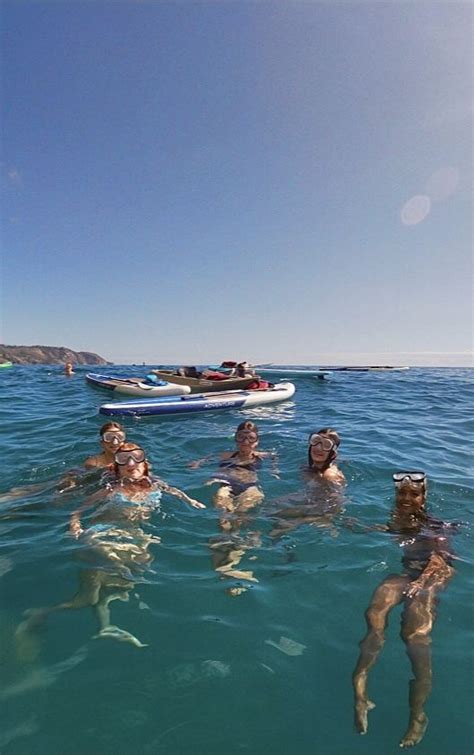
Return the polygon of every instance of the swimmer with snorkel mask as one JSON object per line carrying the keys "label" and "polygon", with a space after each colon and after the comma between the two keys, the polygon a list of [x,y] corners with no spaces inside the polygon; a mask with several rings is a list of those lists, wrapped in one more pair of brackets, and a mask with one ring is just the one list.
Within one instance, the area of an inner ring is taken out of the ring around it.
{"label": "swimmer with snorkel mask", "polygon": [[94,608],[98,619],[99,630],[95,637],[112,639],[144,647],[141,642],[129,632],[111,623],[109,604],[115,600],[128,601],[130,592],[136,581],[141,580],[153,561],[153,554],[149,552],[150,544],[160,543],[160,537],[145,529],[154,511],[160,508],[162,492],[173,495],[194,508],[203,509],[205,505],[153,475],[144,450],[135,443],[122,443],[115,453],[113,466],[108,476],[103,481],[106,485],[89,497],[70,516],[69,534],[79,543],[78,554],[82,561],[92,562],[94,566],[80,569],[79,589],[71,599],[51,607],[36,609],[27,612],[28,618],[18,626],[16,633],[19,646],[31,644],[31,631],[37,629],[50,613],[70,609],[77,609],[89,606]]}
{"label": "swimmer with snorkel mask", "polygon": [[307,484],[304,490],[287,496],[282,500],[285,506],[274,513],[272,517],[277,520],[269,534],[275,541],[300,526],[305,524],[328,529],[333,537],[337,537],[337,531],[332,523],[335,516],[341,512],[344,500],[341,494],[346,481],[336,462],[340,440],[339,434],[332,428],[326,427],[311,433],[308,439],[308,449],[307,454],[308,464],[302,471]]}
{"label": "swimmer with snorkel mask", "polygon": [[112,421],[106,423],[101,427],[99,432],[102,451],[98,454],[88,457],[83,464],[86,469],[113,467],[115,459],[115,453],[126,440],[126,432],[122,425],[116,422]]}
{"label": "swimmer with snorkel mask", "polygon": [[346,482],[343,474],[337,466],[336,462],[340,440],[339,434],[332,428],[326,427],[310,434],[308,441],[308,468],[306,472],[308,478],[311,479],[319,478],[326,481],[342,484]]}
{"label": "swimmer with snorkel mask", "polygon": [[[0,503],[7,503],[19,498],[32,496],[51,490],[58,494],[65,493],[89,482],[90,476],[84,474],[83,470],[76,468],[65,472],[57,482],[27,484],[22,486],[15,486],[8,491],[0,495]],[[83,463],[83,467],[87,470],[97,469],[102,470],[113,467],[115,453],[126,440],[125,430],[118,422],[106,422],[99,430],[101,449],[100,453],[88,457]],[[53,499],[55,506],[60,505],[61,499],[57,497]]]}
{"label": "swimmer with snorkel mask", "polygon": [[[247,530],[253,519],[252,512],[263,500],[264,494],[259,484],[258,473],[264,459],[269,458],[273,461],[273,475],[279,475],[276,465],[276,455],[272,452],[258,450],[260,437],[258,427],[252,422],[247,420],[238,425],[235,434],[236,450],[224,452],[220,455],[219,467],[212,479],[205,484],[219,484],[212,501],[219,512],[219,526],[224,535],[211,538],[210,545],[214,570],[224,578],[233,578],[257,582],[252,570],[243,570],[238,567],[243,556],[250,547],[259,547],[261,543],[260,533]],[[230,588],[226,591],[231,595],[237,595],[246,590],[243,586]]]}
{"label": "swimmer with snorkel mask", "polygon": [[[402,574],[393,574],[386,577],[374,592],[365,615],[368,629],[360,645],[361,651],[352,677],[355,697],[355,727],[360,734],[366,734],[368,729],[368,712],[375,707],[367,696],[367,679],[369,670],[375,663],[384,644],[384,634],[390,612],[397,604],[403,604],[401,623],[401,634],[411,665],[414,677],[409,684],[409,705],[410,711],[408,727],[399,747],[412,747],[422,740],[428,724],[428,719],[424,710],[425,703],[431,691],[431,631],[435,620],[438,595],[447,585],[455,572],[447,533],[458,525],[444,522],[429,515],[425,510],[427,487],[426,473],[418,471],[401,471],[393,475],[395,487],[395,505],[388,523],[383,529],[397,536],[399,544],[403,549],[402,563],[404,568]],[[378,526],[371,529],[382,529]]]}

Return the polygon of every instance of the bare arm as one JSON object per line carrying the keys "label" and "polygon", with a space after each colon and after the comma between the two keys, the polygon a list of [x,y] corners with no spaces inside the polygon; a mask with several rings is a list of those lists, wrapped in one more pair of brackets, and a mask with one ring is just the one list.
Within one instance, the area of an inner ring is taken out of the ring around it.
{"label": "bare arm", "polygon": [[156,484],[162,491],[172,495],[189,504],[195,508],[202,509],[207,507],[198,501],[189,497],[187,494],[177,488],[173,487],[169,485],[165,482],[161,480],[155,480]]}
{"label": "bare arm", "polygon": [[188,468],[193,469],[197,469],[201,467],[203,465],[209,462],[214,458],[214,454],[209,454],[209,455],[200,459],[192,461],[187,464]]}
{"label": "bare arm", "polygon": [[74,538],[78,539],[84,530],[81,523],[81,517],[84,511],[94,505],[98,501],[103,499],[107,495],[108,491],[104,490],[100,490],[92,495],[81,504],[78,509],[72,512],[69,525],[69,532]]}
{"label": "bare arm", "polygon": [[200,459],[193,461],[189,462],[187,466],[192,469],[197,469],[206,463],[220,459],[222,460],[227,459],[232,457],[233,452],[229,451],[230,452],[223,452],[219,454],[212,453]]}
{"label": "bare arm", "polygon": [[384,532],[388,532],[390,528],[387,524],[381,524],[367,525],[363,523],[355,517],[343,516],[340,521],[342,525],[348,529],[354,531],[365,532],[363,533],[377,531]]}
{"label": "bare arm", "polygon": [[328,481],[341,485],[346,483],[345,477],[341,471],[336,467],[329,467],[323,474],[323,478]]}
{"label": "bare arm", "polygon": [[262,459],[270,458],[271,462],[271,475],[277,479],[280,479],[280,471],[278,467],[278,454],[274,451],[256,451],[255,455]]}

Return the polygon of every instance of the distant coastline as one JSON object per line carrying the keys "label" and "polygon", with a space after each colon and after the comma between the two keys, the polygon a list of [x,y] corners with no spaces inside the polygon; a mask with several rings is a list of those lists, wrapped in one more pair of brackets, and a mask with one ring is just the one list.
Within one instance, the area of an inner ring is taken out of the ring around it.
{"label": "distant coastline", "polygon": [[43,346],[39,345],[27,346],[8,345],[0,344],[0,362],[9,361],[14,364],[27,365],[50,364],[63,364],[68,361],[78,364],[102,365],[113,364],[99,355],[91,352],[81,351],[75,351],[66,347]]}

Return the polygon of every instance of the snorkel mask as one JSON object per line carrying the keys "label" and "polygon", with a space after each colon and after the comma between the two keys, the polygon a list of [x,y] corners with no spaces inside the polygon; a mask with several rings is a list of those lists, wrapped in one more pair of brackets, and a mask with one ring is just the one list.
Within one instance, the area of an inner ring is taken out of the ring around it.
{"label": "snorkel mask", "polygon": [[401,471],[393,474],[393,480],[397,488],[401,487],[402,485],[407,484],[418,486],[426,488],[427,476],[425,472],[419,471]]}

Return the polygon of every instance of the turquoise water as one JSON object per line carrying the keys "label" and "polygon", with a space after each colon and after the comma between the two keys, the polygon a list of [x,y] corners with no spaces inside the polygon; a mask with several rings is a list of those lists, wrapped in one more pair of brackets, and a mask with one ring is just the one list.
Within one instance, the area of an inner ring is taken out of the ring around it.
{"label": "turquoise water", "polygon": [[[336,374],[331,380],[297,379],[294,401],[257,409],[172,418],[125,419],[128,436],[146,448],[156,474],[209,505],[213,488],[204,485],[215,467],[212,463],[192,471],[187,462],[231,448],[235,426],[246,417],[259,424],[262,448],[278,451],[280,479],[273,478],[268,464],[258,473],[266,497],[251,528],[262,532],[262,546],[246,551],[239,568],[252,569],[258,581],[237,598],[229,596],[224,589],[239,582],[219,579],[211,565],[208,541],[218,533],[216,513],[211,506],[201,513],[166,495],[153,522],[163,541],[153,547],[153,569],[131,593],[130,601],[111,603],[113,621],[149,645],[143,649],[111,640],[94,640],[95,616],[89,608],[52,614],[30,646],[18,648],[13,635],[27,608],[52,605],[70,598],[76,590],[79,564],[67,531],[68,515],[85,496],[74,492],[59,497],[53,489],[20,497],[14,505],[2,503],[0,650],[2,661],[2,719],[0,745],[1,753],[123,753],[299,755],[361,753],[375,755],[395,753],[407,725],[409,665],[399,633],[400,608],[393,611],[384,649],[370,676],[369,691],[377,706],[370,715],[368,736],[360,737],[353,730],[351,675],[365,629],[364,612],[375,586],[388,574],[400,571],[400,549],[390,537],[381,532],[355,533],[335,520],[332,528],[301,527],[276,543],[269,538],[271,501],[303,489],[300,466],[305,462],[308,431],[330,424],[343,436],[339,459],[348,481],[345,512],[368,524],[385,522],[392,503],[391,473],[398,468],[424,468],[430,476],[429,507],[436,517],[467,522],[455,537],[456,575],[441,599],[433,637],[433,691],[426,708],[431,722],[417,753],[467,755],[473,751],[472,703],[473,699],[472,528],[474,493],[472,474],[472,370],[462,369],[413,369],[404,373]],[[109,396],[84,384],[85,368],[78,368],[74,378],[65,378],[60,367],[16,367],[0,375],[2,429],[0,494],[12,487],[54,481],[97,449],[97,431],[104,420],[96,411]],[[113,368],[110,373],[143,375],[143,368]]]}

